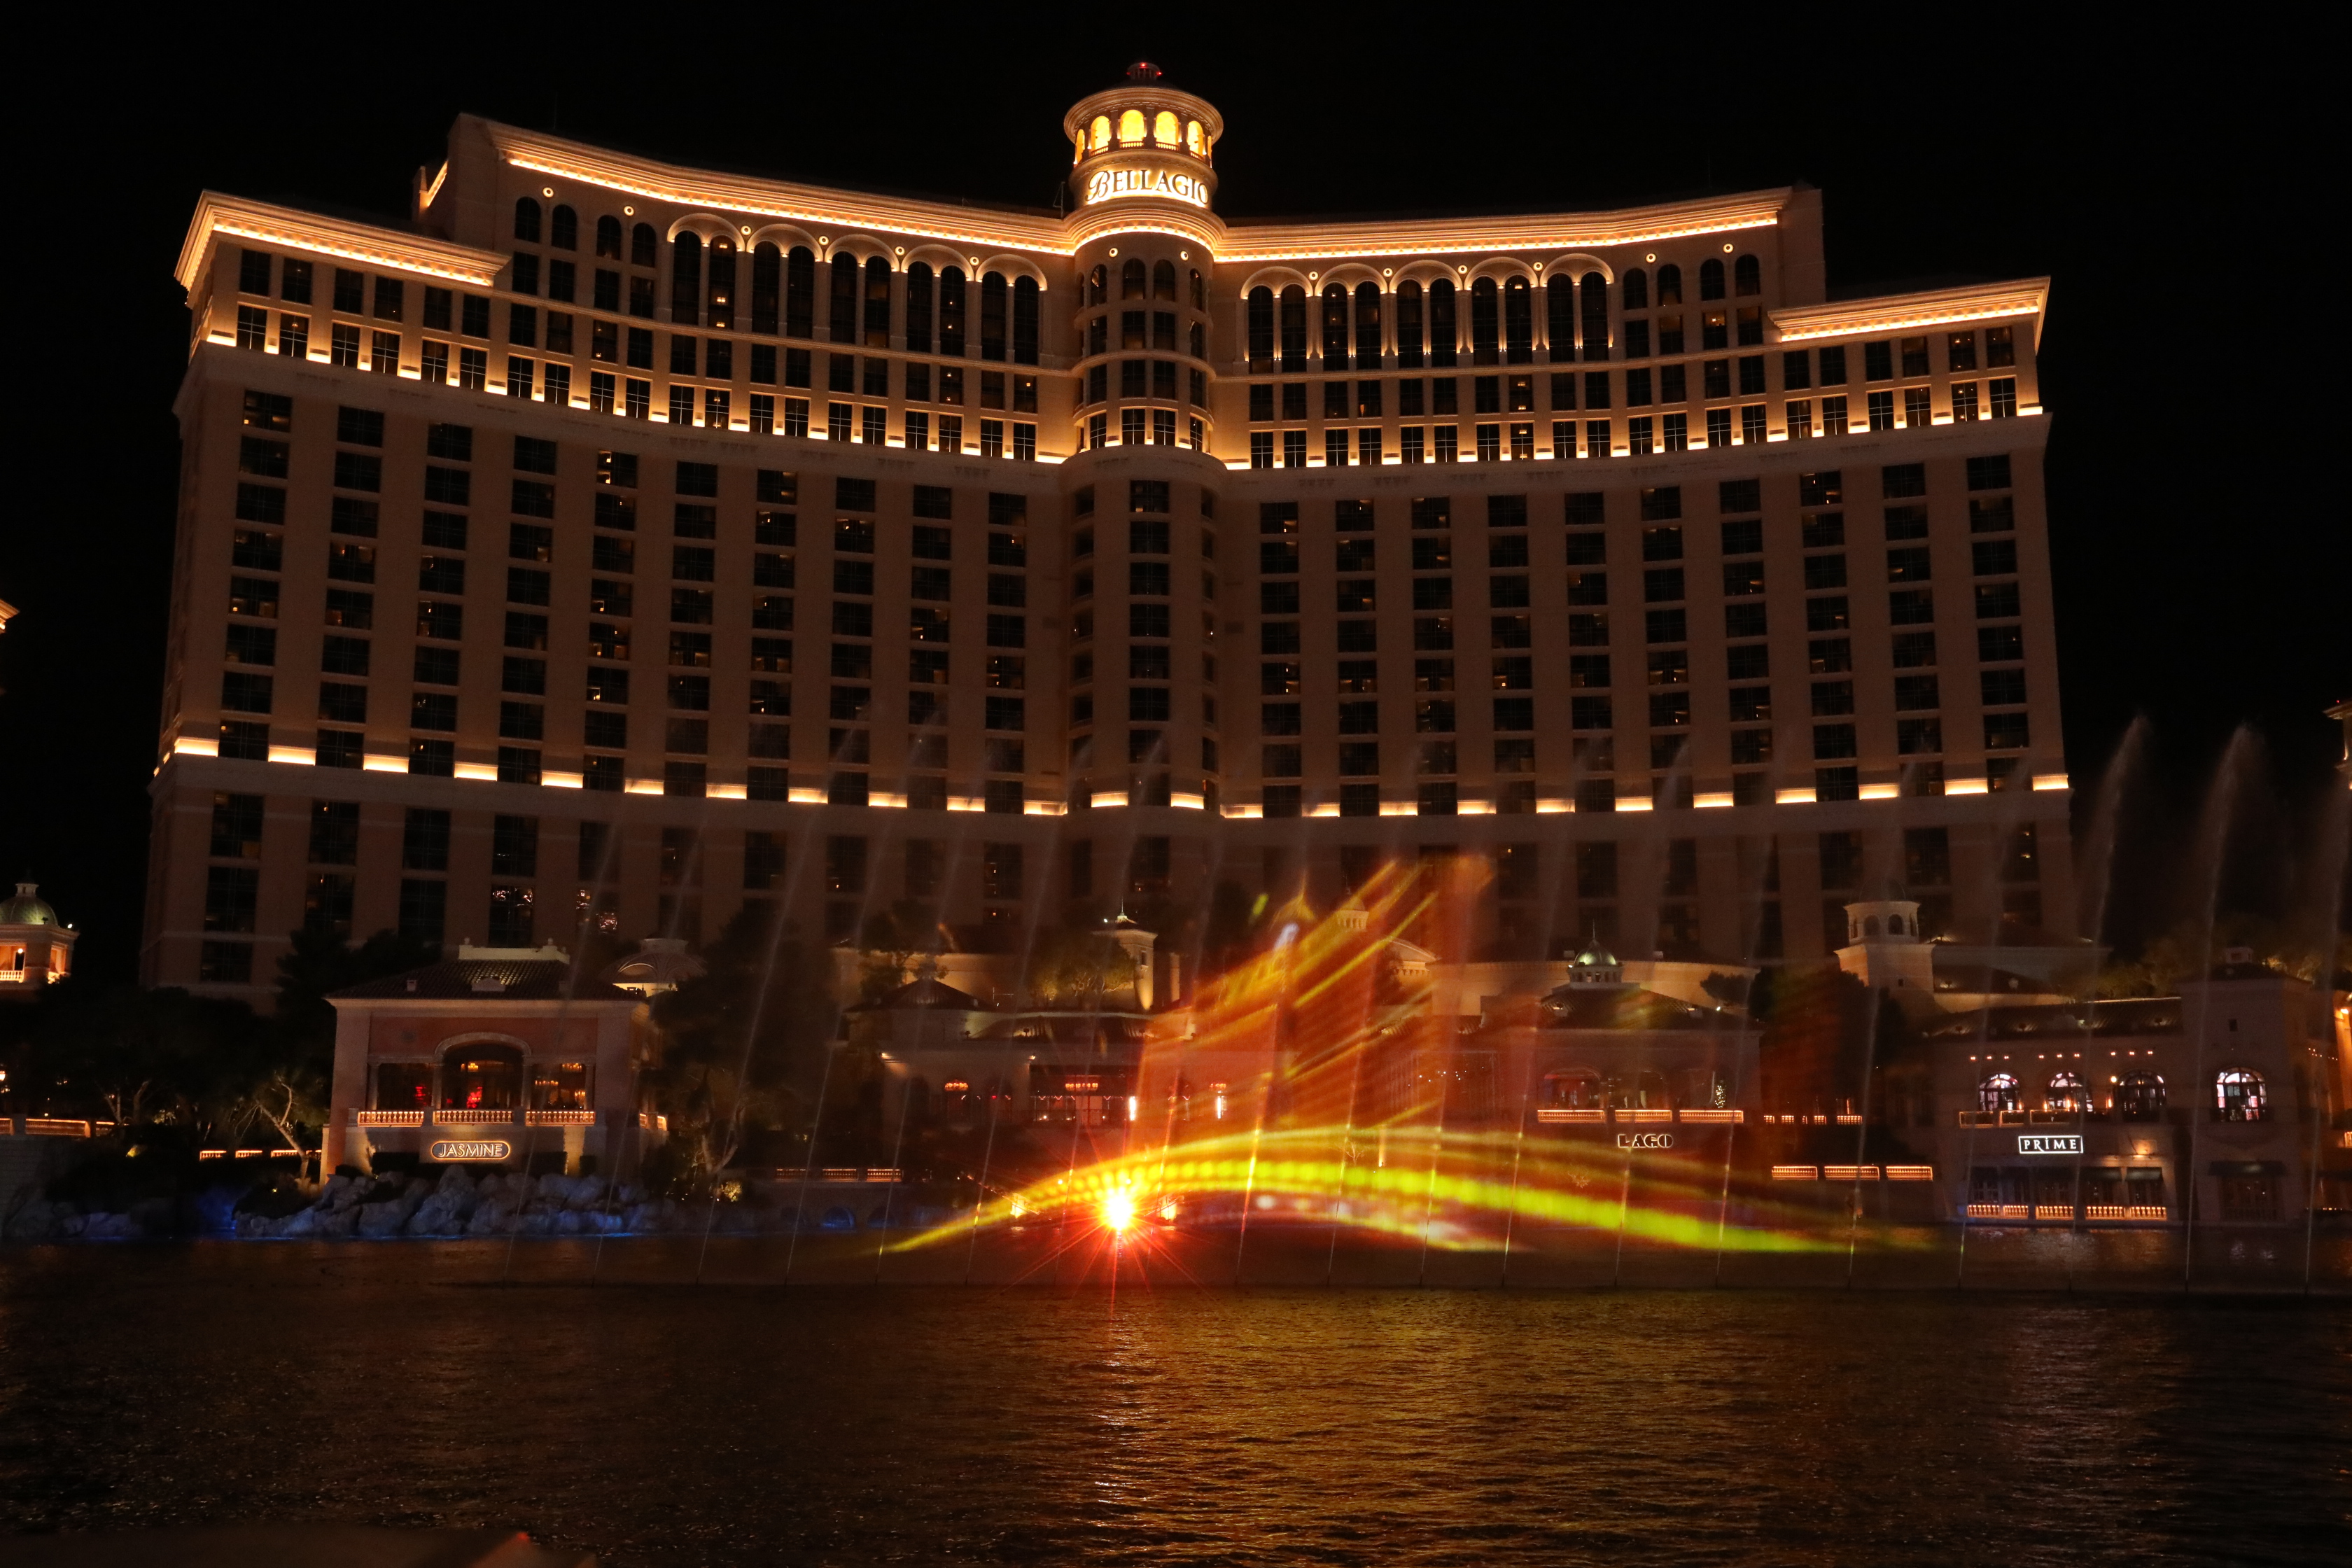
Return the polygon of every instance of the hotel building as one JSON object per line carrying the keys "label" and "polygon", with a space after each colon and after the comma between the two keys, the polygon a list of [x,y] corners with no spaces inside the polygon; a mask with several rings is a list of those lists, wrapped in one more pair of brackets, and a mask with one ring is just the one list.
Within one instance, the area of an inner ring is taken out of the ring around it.
{"label": "hotel building", "polygon": [[1817,959],[1844,943],[1847,901],[1899,886],[1929,931],[2071,931],[2074,907],[2042,479],[2041,280],[1831,299],[1819,192],[1796,186],[1610,211],[1339,223],[1223,221],[1214,210],[1218,110],[1141,69],[1067,112],[1068,200],[1054,210],[901,198],[693,170],[466,116],[399,228],[206,193],[177,265],[191,312],[174,584],[156,769],[146,979],[261,999],[289,930],[399,931],[509,949],[571,940],[585,917],[623,936],[710,934],[747,899],[780,900],[805,931],[839,941],[900,900],[932,909],[969,951],[1016,952],[1036,930],[1128,910],[1189,956],[1221,884],[1228,907],[1304,889],[1325,909],[1387,860],[1460,856],[1491,877],[1463,961],[1555,960],[1593,933],[1633,956]]}

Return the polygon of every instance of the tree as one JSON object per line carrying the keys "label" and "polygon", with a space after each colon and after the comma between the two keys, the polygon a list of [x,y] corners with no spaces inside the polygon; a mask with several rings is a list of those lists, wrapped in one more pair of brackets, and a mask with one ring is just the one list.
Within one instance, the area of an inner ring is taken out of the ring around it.
{"label": "tree", "polygon": [[174,987],[150,991],[131,985],[91,990],[70,979],[42,998],[44,1015],[36,1027],[26,1071],[25,1098],[52,1109],[109,1120],[124,1128],[146,1121],[172,1122],[208,1131],[230,1113],[238,1063],[268,1028],[244,1003],[199,997]]}
{"label": "tree", "polygon": [[1136,972],[1132,962],[1104,928],[1057,926],[1040,932],[1032,949],[1025,983],[1030,994],[1038,1002],[1066,1007],[1097,1006],[1104,993],[1132,984]]}
{"label": "tree", "polygon": [[660,1056],[646,1074],[646,1086],[670,1123],[670,1136],[683,1176],[690,1183],[705,1182],[737,1158],[748,1128],[783,1126],[798,1118],[802,1102],[822,1074],[836,1013],[830,952],[772,923],[779,918],[764,901],[748,902],[702,953],[707,972],[656,999],[652,1012],[664,1035]]}
{"label": "tree", "polygon": [[905,984],[920,958],[940,952],[942,944],[936,914],[930,906],[918,900],[900,900],[867,917],[861,932],[862,963],[859,978],[859,1000],[869,1005],[878,1001]]}
{"label": "tree", "polygon": [[339,990],[438,963],[442,954],[439,944],[402,936],[390,930],[379,930],[355,947],[330,932],[306,929],[289,932],[289,949],[278,959],[276,1021],[292,1037],[316,1047],[324,1064],[331,1059],[335,1023],[335,1012],[326,998]]}

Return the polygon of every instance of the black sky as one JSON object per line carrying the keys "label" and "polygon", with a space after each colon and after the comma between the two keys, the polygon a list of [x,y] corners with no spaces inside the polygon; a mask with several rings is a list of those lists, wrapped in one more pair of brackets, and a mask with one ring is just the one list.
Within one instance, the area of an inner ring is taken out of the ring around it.
{"label": "black sky", "polygon": [[450,120],[463,110],[688,163],[825,183],[1046,205],[1067,160],[1060,113],[1144,54],[1226,115],[1217,205],[1226,216],[1594,207],[1807,181],[1824,188],[1832,289],[1957,277],[2054,279],[2042,355],[2066,744],[2080,811],[2135,714],[2148,722],[2108,935],[2127,948],[2181,910],[2179,849],[2232,731],[2255,731],[2225,902],[2274,906],[2312,879],[2314,827],[2337,742],[2321,710],[2352,690],[2352,552],[2324,367],[2336,330],[2310,312],[2343,290],[2327,227],[2343,185],[2306,153],[2329,142],[2319,95],[2208,40],[2062,33],[2011,11],[1858,52],[1689,15],[1599,35],[1508,12],[1354,11],[1352,24],[1278,36],[1256,12],[1198,13],[1160,33],[1043,7],[983,26],[983,12],[856,7],[854,32],[813,34],[804,11],[560,12],[555,43],[533,31],[412,12],[348,37],[304,22],[299,40],[207,28],[153,58],[121,61],[115,38],[84,39],[77,71],[20,100],[22,199],[16,254],[19,496],[0,529],[0,595],[23,611],[0,647],[0,875],[28,876],[85,931],[84,969],[124,975],[135,965],[178,457],[171,406],[184,360],[185,310],[171,272],[197,191],[209,188],[399,222],[414,169],[437,161]]}

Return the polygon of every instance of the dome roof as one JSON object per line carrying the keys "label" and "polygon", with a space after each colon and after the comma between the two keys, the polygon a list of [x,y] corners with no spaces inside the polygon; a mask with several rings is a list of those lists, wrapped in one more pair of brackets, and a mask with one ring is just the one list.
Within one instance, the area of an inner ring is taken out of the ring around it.
{"label": "dome roof", "polygon": [[0,925],[60,925],[55,910],[37,896],[37,884],[27,881],[16,883],[15,896],[0,902]]}
{"label": "dome roof", "polygon": [[1582,968],[1622,968],[1619,959],[1602,943],[1596,928],[1585,948],[1575,956],[1573,965]]}

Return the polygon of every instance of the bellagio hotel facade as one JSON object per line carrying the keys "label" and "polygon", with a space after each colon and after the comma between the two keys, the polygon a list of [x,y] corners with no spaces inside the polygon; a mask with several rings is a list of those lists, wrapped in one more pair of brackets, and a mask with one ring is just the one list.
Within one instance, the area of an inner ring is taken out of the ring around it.
{"label": "bellagio hotel facade", "polygon": [[262,997],[296,929],[524,947],[576,934],[710,936],[746,900],[777,900],[803,932],[838,942],[911,900],[971,950],[1015,952],[1040,929],[1129,912],[1185,951],[1219,905],[1335,900],[1390,863],[1460,858],[1481,889],[1464,958],[1548,960],[1595,931],[1625,954],[1804,961],[1843,942],[1844,901],[1899,885],[1933,931],[2071,930],[2073,900],[2042,479],[2041,279],[1831,300],[1818,192],[1791,187],[1620,210],[1344,223],[1224,223],[1214,212],[1219,112],[1143,70],[1068,111],[1069,194],[1058,211],[908,199],[689,169],[464,117],[399,228],[205,194],[178,263],[193,318],[143,966],[150,982]]}

